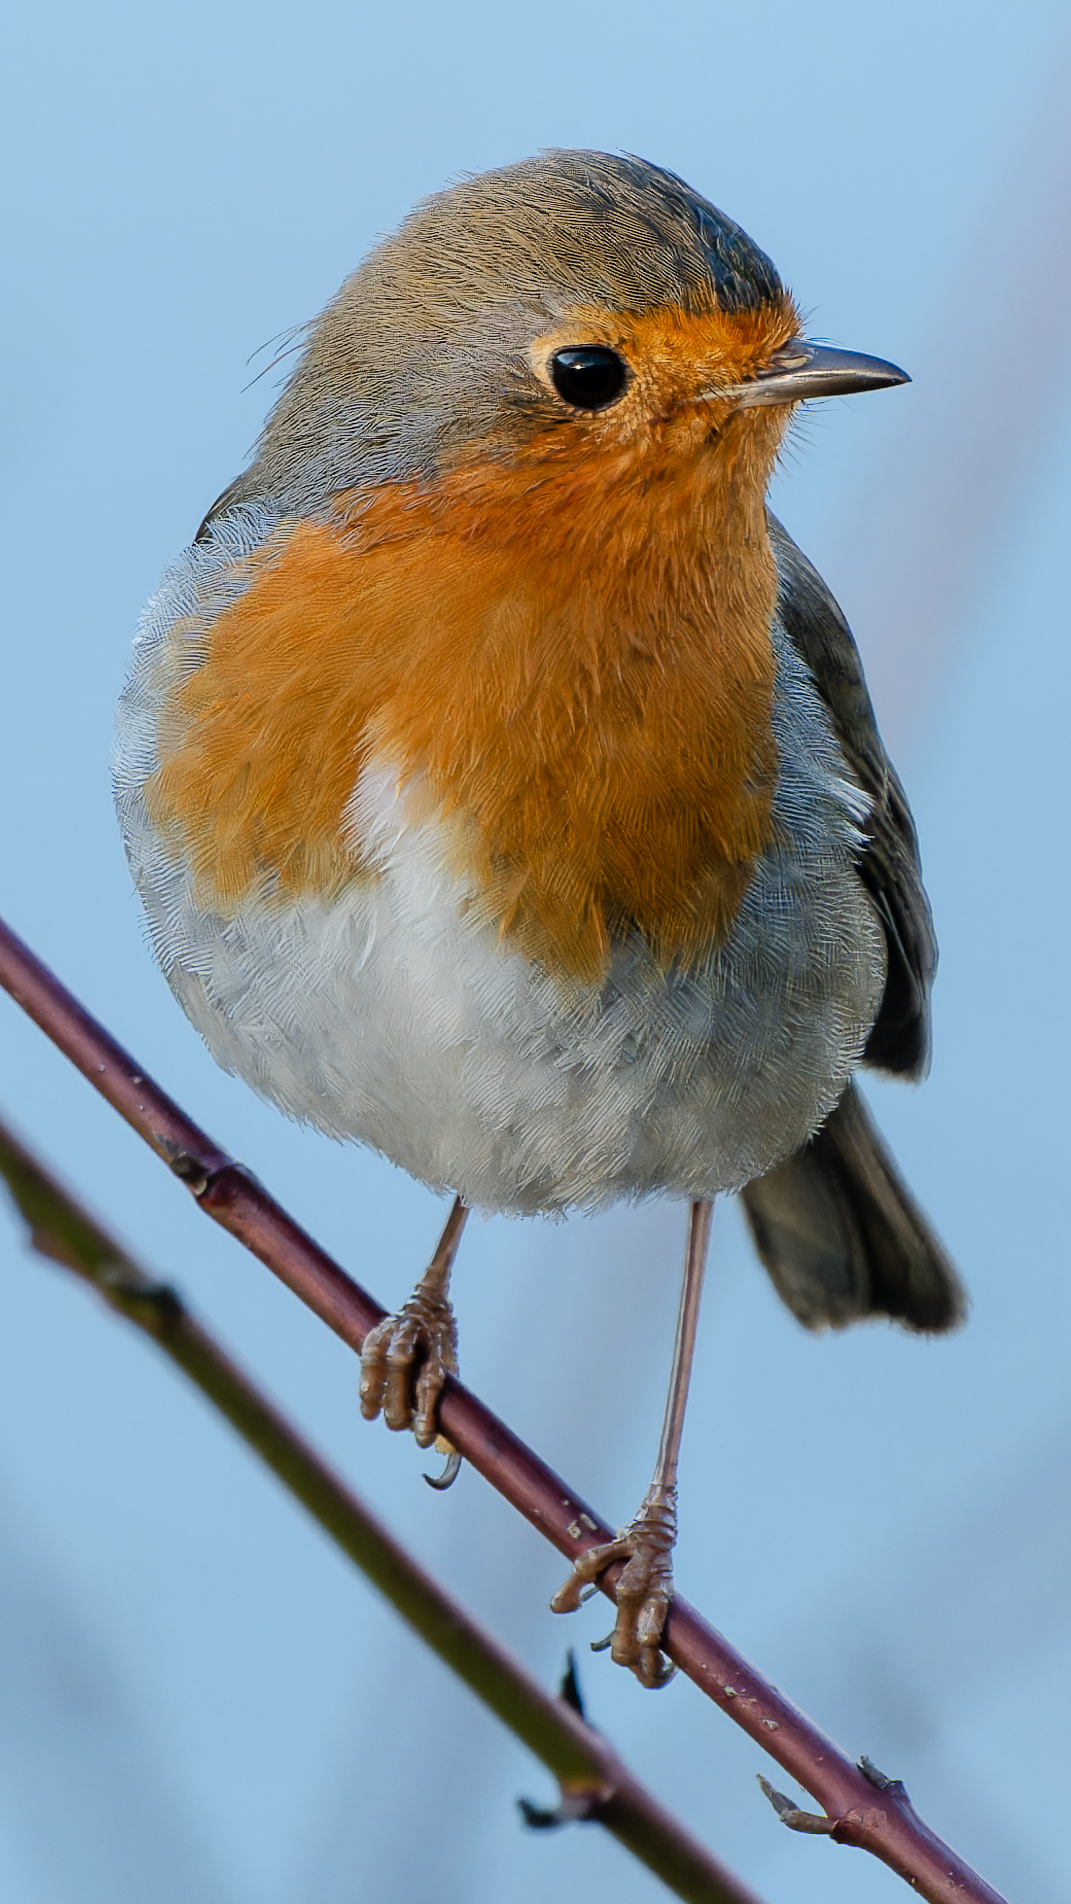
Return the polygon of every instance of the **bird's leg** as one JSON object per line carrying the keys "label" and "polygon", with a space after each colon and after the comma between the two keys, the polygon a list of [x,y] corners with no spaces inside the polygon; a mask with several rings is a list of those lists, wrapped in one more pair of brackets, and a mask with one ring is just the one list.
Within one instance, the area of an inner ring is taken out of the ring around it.
{"label": "bird's leg", "polygon": [[[371,1421],[382,1411],[389,1429],[413,1429],[418,1445],[426,1449],[436,1438],[435,1409],[447,1372],[457,1373],[457,1327],[448,1292],[451,1270],[468,1212],[459,1197],[453,1206],[427,1270],[401,1310],[375,1326],[364,1339],[361,1363],[360,1398],[362,1415]],[[453,1479],[456,1458],[450,1444],[440,1437],[438,1445],[449,1456],[448,1479]]]}
{"label": "bird's leg", "polygon": [[576,1560],[571,1575],[550,1604],[555,1612],[573,1611],[609,1565],[622,1560],[625,1564],[614,1591],[618,1614],[609,1644],[613,1661],[631,1668],[646,1686],[662,1686],[673,1674],[659,1647],[672,1593],[672,1550],[676,1537],[677,1469],[713,1207],[709,1200],[691,1204],[687,1249],[669,1389],[655,1472],[639,1512],[614,1541],[590,1548]]}

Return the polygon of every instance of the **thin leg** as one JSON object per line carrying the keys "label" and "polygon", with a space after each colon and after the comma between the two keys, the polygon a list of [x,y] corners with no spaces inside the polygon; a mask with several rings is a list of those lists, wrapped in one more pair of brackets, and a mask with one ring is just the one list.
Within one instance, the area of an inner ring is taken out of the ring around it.
{"label": "thin leg", "polygon": [[688,1239],[669,1390],[653,1480],[637,1515],[614,1541],[590,1548],[576,1560],[571,1575],[550,1604],[555,1612],[572,1612],[610,1564],[626,1562],[615,1589],[617,1616],[610,1644],[613,1661],[630,1667],[647,1687],[663,1685],[673,1674],[659,1647],[672,1593],[671,1555],[677,1532],[677,1470],[713,1208],[711,1201],[696,1201],[691,1206]]}
{"label": "thin leg", "polygon": [[680,1448],[691,1374],[700,1303],[706,1264],[713,1209],[713,1201],[697,1201],[691,1205],[686,1257],[665,1415],[651,1491],[671,1492],[675,1499]]}
{"label": "thin leg", "polygon": [[[366,1419],[374,1419],[382,1409],[388,1427],[395,1431],[412,1427],[419,1447],[426,1448],[436,1439],[435,1409],[447,1372],[457,1373],[457,1325],[449,1298],[450,1275],[468,1212],[459,1197],[453,1206],[429,1266],[401,1311],[377,1325],[367,1336],[362,1349],[360,1391],[361,1412]],[[453,1453],[448,1444],[442,1441],[443,1452]]]}

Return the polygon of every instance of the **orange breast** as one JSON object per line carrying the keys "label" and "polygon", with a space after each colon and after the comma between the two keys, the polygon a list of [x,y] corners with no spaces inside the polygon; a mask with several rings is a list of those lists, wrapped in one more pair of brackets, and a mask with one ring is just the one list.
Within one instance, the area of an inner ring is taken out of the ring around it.
{"label": "orange breast", "polygon": [[252,586],[206,633],[199,667],[172,692],[159,724],[159,764],[148,791],[154,823],[190,858],[202,896],[229,912],[258,896],[329,895],[362,874],[344,818],[362,764],[374,758],[395,764],[403,784],[422,775],[438,808],[466,822],[452,831],[463,865],[505,938],[555,970],[590,978],[604,972],[614,936],[638,926],[661,959],[691,963],[725,936],[769,835],[777,762],[770,726],[774,668],[769,631],[776,587],[761,491],[734,418],[717,459],[638,458],[624,448],[594,465],[552,451],[514,466],[492,463],[450,472],[429,489],[391,485],[342,497],[334,523],[297,522],[281,545],[253,560]]}

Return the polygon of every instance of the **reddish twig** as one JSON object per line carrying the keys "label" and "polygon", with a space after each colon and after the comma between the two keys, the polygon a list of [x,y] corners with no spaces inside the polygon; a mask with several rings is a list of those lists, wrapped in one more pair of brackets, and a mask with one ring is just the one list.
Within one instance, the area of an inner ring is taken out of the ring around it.
{"label": "reddish twig", "polygon": [[[96,1088],[186,1183],[208,1215],[234,1234],[347,1343],[358,1351],[366,1333],[386,1313],[290,1217],[246,1171],[217,1146],[161,1091],[22,943],[0,921],[0,983]],[[823,1830],[837,1841],[869,1850],[934,1904],[1004,1904],[998,1893],[937,1837],[916,1814],[899,1782],[855,1764],[678,1596],[668,1616],[663,1645],[672,1661],[820,1803],[827,1818]],[[613,1537],[614,1531],[459,1381],[449,1376],[438,1410],[443,1432],[477,1470],[569,1559]]]}
{"label": "reddish twig", "polygon": [[580,1819],[601,1824],[688,1904],[759,1904],[759,1900],[687,1831],[625,1767],[607,1741],[585,1722],[571,1671],[560,1698],[553,1698],[423,1570],[352,1491],[328,1467],[187,1310],[177,1291],[148,1274],[0,1121],[0,1173],[29,1228],[34,1249],[86,1280],[114,1310],[147,1334],[221,1412],[292,1493],[434,1651],[549,1769],[559,1782],[560,1804],[549,1812],[521,1802],[529,1823],[552,1824]]}

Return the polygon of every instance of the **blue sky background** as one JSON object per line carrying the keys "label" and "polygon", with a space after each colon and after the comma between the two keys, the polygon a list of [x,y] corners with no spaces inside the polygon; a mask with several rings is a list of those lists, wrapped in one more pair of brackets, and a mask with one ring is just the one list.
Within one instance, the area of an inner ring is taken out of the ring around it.
{"label": "blue sky background", "polygon": [[[777,1306],[730,1206],[719,1212],[683,1463],[681,1589],[846,1748],[903,1777],[925,1817],[1013,1897],[1066,1900],[1067,1700],[1071,1691],[1067,1240],[1067,642],[1069,157],[1066,110],[1071,44],[1058,0],[994,7],[666,4],[490,6],[101,5],[23,8],[8,30],[0,127],[6,155],[1,466],[6,604],[0,720],[0,910],[168,1088],[387,1303],[402,1300],[441,1223],[436,1200],[379,1159],[303,1134],[214,1067],[151,965],[114,823],[107,780],[112,716],[141,602],[246,456],[277,383],[250,353],[317,310],[378,234],[447,178],[561,143],[631,149],[676,169],[734,216],[773,257],[824,338],[904,363],[911,388],[819,407],[798,434],[773,500],[852,618],[916,810],[942,946],[933,1077],[921,1092],[875,1086],[871,1101],[971,1285],[974,1314],[956,1339],[926,1344],[880,1327],[814,1340]],[[162,1361],[59,1273],[33,1260],[0,1209],[0,1894],[12,1904],[470,1904],[654,1900],[660,1888],[597,1830],[526,1836],[513,1799],[548,1796],[545,1776],[440,1669]],[[782,1832],[758,1792],[759,1751],[683,1682],[654,1697],[584,1647],[607,1623],[599,1602],[566,1624],[546,1611],[562,1565],[470,1472],[446,1498],[429,1493],[412,1443],[360,1423],[353,1358],[221,1233],[17,1013],[0,998],[0,1105],[148,1261],[162,1269],[412,1546],[551,1685],[573,1642],[594,1721],[770,1904],[875,1904],[904,1894],[891,1874],[856,1853]],[[685,1213],[657,1205],[565,1225],[475,1223],[457,1276],[465,1377],[613,1520],[628,1518],[650,1472],[669,1352]]]}

